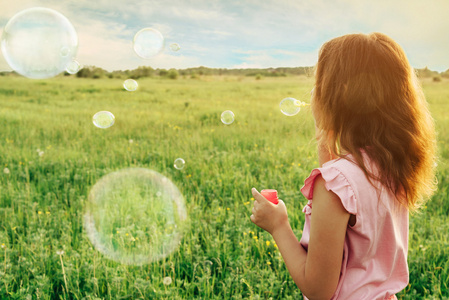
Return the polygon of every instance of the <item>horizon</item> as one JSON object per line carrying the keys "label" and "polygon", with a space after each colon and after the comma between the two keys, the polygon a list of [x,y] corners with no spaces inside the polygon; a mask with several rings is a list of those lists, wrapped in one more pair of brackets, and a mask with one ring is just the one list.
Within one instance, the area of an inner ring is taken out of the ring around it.
{"label": "horizon", "polygon": [[[56,10],[68,18],[76,29],[79,43],[77,59],[82,66],[95,66],[110,72],[136,69],[140,66],[147,66],[157,69],[182,69],[203,67],[217,69],[248,69],[291,68],[315,65],[319,49],[323,43],[334,37],[350,33],[382,32],[390,36],[402,46],[412,66],[418,69],[427,68],[441,73],[449,69],[447,54],[449,50],[448,19],[445,14],[449,9],[449,1],[440,0],[424,3],[418,0],[400,0],[393,3],[383,0],[373,4],[368,1],[345,0],[333,1],[320,0],[312,3],[289,0],[278,1],[270,0],[260,3],[254,0],[239,1],[197,0],[187,2],[178,0],[162,1],[136,1],[130,4],[115,0],[86,1],[20,0],[4,4],[0,13],[0,35],[7,23],[15,14],[27,8],[42,6]],[[164,35],[166,47],[162,53],[150,59],[143,59],[137,56],[132,47],[132,40],[136,32],[147,27],[155,28]],[[12,71],[1,53],[0,58],[0,71]],[[172,53],[167,46],[172,43],[178,43],[182,50]]]}

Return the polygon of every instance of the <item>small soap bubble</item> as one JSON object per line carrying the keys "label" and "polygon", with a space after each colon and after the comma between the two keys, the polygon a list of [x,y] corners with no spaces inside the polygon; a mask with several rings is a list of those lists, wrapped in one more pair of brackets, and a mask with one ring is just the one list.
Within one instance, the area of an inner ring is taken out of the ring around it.
{"label": "small soap bubble", "polygon": [[187,225],[187,215],[183,196],[173,182],[161,174],[151,170],[142,168],[128,168],[104,176],[94,185],[90,191],[85,209],[84,220],[84,226],[88,237],[95,248],[103,254],[112,260],[131,265],[142,265],[165,258],[178,248]]}
{"label": "small soap bubble", "polygon": [[5,27],[1,39],[1,49],[6,61],[13,70],[26,77],[34,79],[40,79],[49,78],[57,75],[65,70],[69,62],[73,60],[76,55],[78,44],[78,39],[75,29],[68,19],[57,11],[48,8],[38,7],[34,7],[22,11],[13,16],[8,22]]}
{"label": "small soap bubble", "polygon": [[81,68],[81,66],[79,62],[75,60],[71,60],[73,61],[69,62],[66,68],[66,71],[70,74],[76,74]]}
{"label": "small soap bubble", "polygon": [[297,114],[300,110],[302,105],[302,102],[296,99],[289,97],[284,99],[280,102],[280,109],[283,114],[287,116],[293,116]]}
{"label": "small soap bubble", "polygon": [[174,162],[174,167],[179,170],[183,169],[185,165],[185,160],[181,158],[177,158]]}
{"label": "small soap bubble", "polygon": [[180,50],[181,48],[179,44],[177,43],[173,43],[169,45],[170,50],[174,52],[176,52]]}
{"label": "small soap bubble", "polygon": [[62,46],[64,47],[61,47],[60,54],[62,57],[67,57],[70,53],[70,48],[66,46]]}
{"label": "small soap bubble", "polygon": [[111,112],[105,111],[99,111],[101,112],[97,112],[93,117],[93,123],[96,127],[104,129],[111,127],[114,123],[115,122],[115,118],[113,114]]}
{"label": "small soap bubble", "polygon": [[127,91],[136,91],[138,87],[138,83],[134,80],[132,79],[128,79],[124,81],[123,86]]}
{"label": "small soap bubble", "polygon": [[221,114],[221,120],[223,124],[228,125],[232,124],[234,121],[234,113],[228,109]]}
{"label": "small soap bubble", "polygon": [[149,59],[161,53],[164,47],[164,38],[162,34],[158,30],[151,28],[144,28],[137,32],[134,37],[133,42],[133,46],[134,50],[138,56],[145,59]]}

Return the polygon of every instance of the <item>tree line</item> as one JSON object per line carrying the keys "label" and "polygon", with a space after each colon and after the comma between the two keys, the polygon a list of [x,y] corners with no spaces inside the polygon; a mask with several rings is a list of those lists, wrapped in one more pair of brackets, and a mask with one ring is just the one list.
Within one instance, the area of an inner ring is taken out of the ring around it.
{"label": "tree line", "polygon": [[[265,77],[280,77],[304,75],[312,78],[314,71],[314,67],[285,67],[260,69],[254,68],[242,69],[210,68],[202,66],[193,68],[179,69],[155,69],[149,66],[141,66],[133,70],[119,70],[110,72],[95,66],[85,66],[73,75],[65,72],[60,76],[75,76],[79,78],[91,78],[95,79],[102,78],[117,78],[124,79],[128,78],[137,79],[151,77],[158,77],[172,79],[177,79],[181,76],[195,79],[201,76],[252,76],[259,80]],[[440,81],[444,78],[449,78],[449,69],[443,72],[432,71],[426,67],[424,68],[415,70],[419,78],[433,78],[434,81]],[[0,72],[0,76],[17,75],[13,70],[12,72]]]}

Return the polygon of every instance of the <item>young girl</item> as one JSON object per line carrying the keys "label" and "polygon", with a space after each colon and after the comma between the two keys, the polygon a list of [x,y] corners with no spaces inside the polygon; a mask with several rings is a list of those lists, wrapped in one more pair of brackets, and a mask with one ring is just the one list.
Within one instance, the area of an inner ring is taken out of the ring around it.
{"label": "young girl", "polygon": [[282,200],[276,206],[268,201],[253,187],[252,192],[255,199],[250,220],[271,234],[276,242],[292,277],[306,299],[396,299],[395,295],[407,286],[409,277],[407,262],[409,212],[417,209],[435,188],[434,165],[436,147],[434,125],[416,77],[401,47],[388,36],[378,33],[366,34],[350,34],[330,40],[322,46],[316,67],[315,82],[311,103],[318,143],[319,168],[313,170],[301,190],[304,196],[309,200],[304,209],[305,221],[302,239],[298,241],[289,224],[286,207]]}

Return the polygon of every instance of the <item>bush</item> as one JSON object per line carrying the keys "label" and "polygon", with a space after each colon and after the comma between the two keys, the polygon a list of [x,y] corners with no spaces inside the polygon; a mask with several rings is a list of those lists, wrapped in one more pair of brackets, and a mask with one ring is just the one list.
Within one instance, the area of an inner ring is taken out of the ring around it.
{"label": "bush", "polygon": [[174,79],[174,80],[178,78],[179,74],[177,70],[175,69],[170,69],[167,74],[167,77],[170,79]]}

